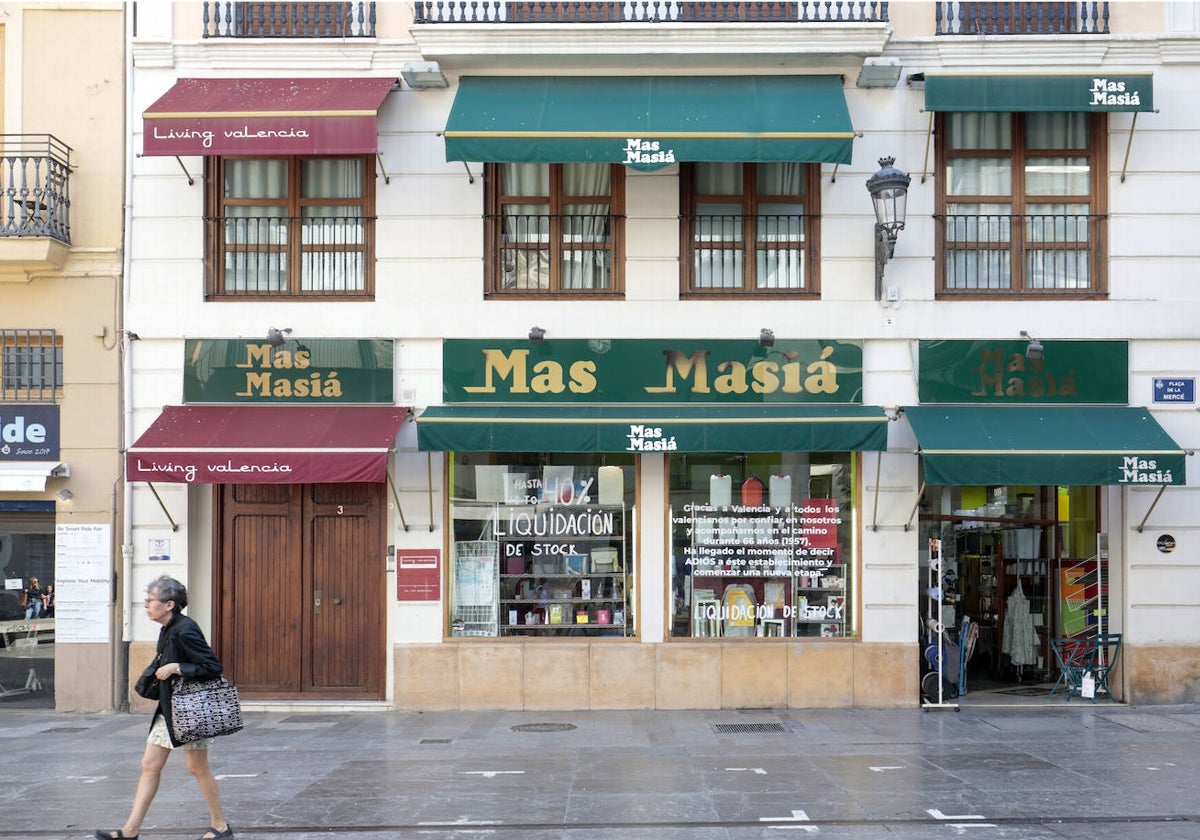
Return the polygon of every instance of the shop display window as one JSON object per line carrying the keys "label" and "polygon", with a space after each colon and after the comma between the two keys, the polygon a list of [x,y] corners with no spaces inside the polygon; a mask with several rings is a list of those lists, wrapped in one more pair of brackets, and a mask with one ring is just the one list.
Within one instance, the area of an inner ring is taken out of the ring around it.
{"label": "shop display window", "polygon": [[633,533],[635,468],[633,456],[525,453],[454,453],[450,460],[452,540],[448,565],[449,635],[456,637],[626,637],[636,635],[631,585],[634,579]]}
{"label": "shop display window", "polygon": [[683,453],[670,457],[670,502],[672,577],[672,637],[844,637],[858,635],[855,617],[855,463],[850,453],[785,453]]}

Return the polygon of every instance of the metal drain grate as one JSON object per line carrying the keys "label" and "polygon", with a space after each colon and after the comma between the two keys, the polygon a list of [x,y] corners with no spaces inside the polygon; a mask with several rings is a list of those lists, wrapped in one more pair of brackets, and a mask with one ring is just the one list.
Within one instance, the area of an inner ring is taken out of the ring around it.
{"label": "metal drain grate", "polygon": [[519,732],[545,733],[570,731],[577,729],[576,725],[567,723],[531,723],[512,726],[510,731]]}
{"label": "metal drain grate", "polygon": [[731,734],[786,733],[792,731],[782,723],[775,722],[773,723],[752,723],[712,724],[713,731],[718,734]]}
{"label": "metal drain grate", "polygon": [[442,739],[438,738],[428,738],[419,740],[419,744],[448,744],[452,743],[452,739],[446,738]]}
{"label": "metal drain grate", "polygon": [[58,726],[60,727],[54,727],[43,730],[43,733],[68,733],[85,732],[89,731],[88,728],[84,727]]}

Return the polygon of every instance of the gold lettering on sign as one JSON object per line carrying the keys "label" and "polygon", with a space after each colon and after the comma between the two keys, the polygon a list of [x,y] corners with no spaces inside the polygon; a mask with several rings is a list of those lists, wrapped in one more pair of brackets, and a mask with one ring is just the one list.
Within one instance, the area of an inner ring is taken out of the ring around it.
{"label": "gold lettering on sign", "polygon": [[985,348],[980,351],[979,364],[971,369],[978,377],[978,383],[970,395],[976,397],[1007,398],[1016,399],[1070,397],[1078,397],[1077,385],[1074,369],[1064,373],[1047,369],[1043,359],[1027,359],[1023,352],[1007,352],[1003,350]]}
{"label": "gold lettering on sign", "polygon": [[560,394],[569,389],[572,393],[592,393],[597,386],[595,362],[578,360],[565,367],[563,362],[555,360],[541,360],[533,365],[531,379],[528,364],[529,349],[515,349],[506,354],[503,350],[491,348],[481,351],[484,358],[484,386],[463,386],[467,393],[493,394],[497,392],[499,383],[508,383],[507,394],[525,394],[531,391],[540,394]]}
{"label": "gold lettering on sign", "polygon": [[511,378],[508,389],[508,393],[528,393],[526,363],[529,351],[525,349],[514,349],[509,356],[499,349],[483,349],[482,353],[484,360],[484,386],[464,386],[464,390],[469,393],[496,393],[496,378],[502,381],[507,381]]}
{"label": "gold lettering on sign", "polygon": [[681,351],[667,349],[664,353],[666,360],[665,380],[663,386],[647,386],[643,389],[648,393],[676,393],[674,377],[677,373],[683,380],[692,379],[691,393],[709,393],[707,369],[708,350],[698,350],[685,357]]}

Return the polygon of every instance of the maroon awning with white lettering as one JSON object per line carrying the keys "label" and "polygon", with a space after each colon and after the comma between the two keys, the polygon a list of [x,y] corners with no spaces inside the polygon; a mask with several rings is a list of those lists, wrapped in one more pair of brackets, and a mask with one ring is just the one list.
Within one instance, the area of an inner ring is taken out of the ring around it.
{"label": "maroon awning with white lettering", "polygon": [[377,113],[386,95],[399,81],[392,78],[262,78],[180,79],[144,113],[143,154],[152,156],[217,155],[296,155],[315,154],[344,155],[377,153]]}
{"label": "maroon awning with white lettering", "polygon": [[392,406],[188,405],[167,407],[126,453],[126,478],[131,481],[229,484],[379,482],[386,481],[389,452],[393,450],[398,429],[408,414],[408,408]]}

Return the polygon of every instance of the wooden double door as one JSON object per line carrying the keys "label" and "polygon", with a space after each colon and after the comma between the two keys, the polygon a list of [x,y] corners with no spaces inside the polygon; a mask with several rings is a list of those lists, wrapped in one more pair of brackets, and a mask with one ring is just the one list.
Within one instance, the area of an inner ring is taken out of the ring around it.
{"label": "wooden double door", "polygon": [[386,595],[384,485],[380,483],[265,485],[239,484],[221,485],[216,488],[217,604],[218,648],[226,673],[247,699],[309,699],[382,700],[385,691]]}

